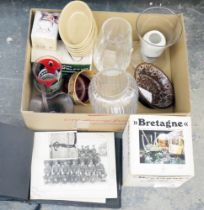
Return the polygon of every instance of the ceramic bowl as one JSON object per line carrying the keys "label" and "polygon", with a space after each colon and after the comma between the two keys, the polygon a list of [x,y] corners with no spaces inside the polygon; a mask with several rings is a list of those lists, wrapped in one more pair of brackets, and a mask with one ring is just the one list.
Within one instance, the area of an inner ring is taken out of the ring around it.
{"label": "ceramic bowl", "polygon": [[86,56],[92,52],[95,42],[95,41],[97,37],[97,30],[95,30],[93,35],[90,37],[90,41],[86,43],[86,45],[80,48],[75,47],[75,48],[70,47],[66,46],[67,49],[70,54],[75,57],[82,57]]}
{"label": "ceramic bowl", "polygon": [[61,37],[63,41],[68,42],[66,43],[75,45],[83,43],[83,41],[87,39],[86,38],[90,36],[92,29],[93,25],[92,22],[93,16],[91,11],[87,4],[81,1],[72,1],[65,6],[60,15],[59,22],[59,32]]}
{"label": "ceramic bowl", "polygon": [[93,24],[92,30],[88,37],[81,43],[79,44],[73,44],[66,42],[64,42],[67,48],[75,50],[80,49],[87,47],[90,43],[95,41],[98,31],[95,20],[94,19],[92,20]]}
{"label": "ceramic bowl", "polygon": [[72,98],[75,104],[87,105],[89,103],[88,90],[90,82],[90,81],[92,78],[96,73],[96,71],[92,70],[83,70],[79,72],[73,73],[69,80],[68,87],[68,92],[69,94]]}
{"label": "ceramic bowl", "polygon": [[149,63],[144,63],[140,64],[136,67],[134,76],[137,82],[139,91],[139,98],[140,102],[144,104],[145,106],[153,108],[166,108],[174,104],[174,90],[173,85],[169,79],[159,67]]}
{"label": "ceramic bowl", "polygon": [[61,38],[65,45],[67,49],[72,56],[79,57],[85,56],[91,53],[91,51],[93,48],[97,35],[98,32],[96,23],[91,10],[90,9],[87,4],[81,1],[73,1],[68,4],[65,7],[62,11],[59,20],[59,31]]}

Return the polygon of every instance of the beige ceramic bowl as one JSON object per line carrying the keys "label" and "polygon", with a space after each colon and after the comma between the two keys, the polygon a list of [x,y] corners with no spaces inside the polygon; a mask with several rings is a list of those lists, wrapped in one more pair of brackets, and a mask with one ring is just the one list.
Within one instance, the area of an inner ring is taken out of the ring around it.
{"label": "beige ceramic bowl", "polygon": [[67,48],[74,51],[80,51],[87,48],[92,42],[94,42],[98,33],[98,32],[97,28],[95,23],[92,25],[95,25],[92,29],[92,31],[90,35],[86,40],[87,41],[84,41],[83,45],[73,45],[75,46],[71,45],[66,45]]}
{"label": "beige ceramic bowl", "polygon": [[73,47],[69,45],[67,45],[65,44],[67,49],[70,53],[71,54],[74,56],[78,57],[85,56],[89,54],[93,48],[94,44],[98,34],[98,30],[94,19],[93,21],[93,26],[91,35],[88,38],[86,42],[84,42],[84,45],[80,46],[76,45]]}
{"label": "beige ceramic bowl", "polygon": [[96,30],[91,38],[89,43],[87,43],[87,45],[82,48],[71,48],[67,47],[67,50],[73,55],[77,56],[86,55],[93,49],[95,42],[95,41],[97,37],[97,32]]}
{"label": "beige ceramic bowl", "polygon": [[93,15],[90,9],[87,4],[81,1],[73,1],[69,3],[68,3],[62,11],[60,16],[59,23],[59,32],[62,39],[65,44],[69,47],[81,47],[85,45],[83,44],[86,44],[88,38],[90,37],[93,30],[93,19]]}
{"label": "beige ceramic bowl", "polygon": [[76,51],[75,49],[75,51],[68,49],[67,49],[70,54],[72,54],[72,55],[77,57],[78,56],[87,55],[93,50],[95,42],[91,42],[85,49],[81,49]]}

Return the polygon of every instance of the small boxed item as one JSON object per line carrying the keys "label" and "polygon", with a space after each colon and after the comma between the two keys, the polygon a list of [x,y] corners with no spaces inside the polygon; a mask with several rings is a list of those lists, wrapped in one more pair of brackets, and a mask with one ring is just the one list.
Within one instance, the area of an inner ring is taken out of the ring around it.
{"label": "small boxed item", "polygon": [[33,25],[31,34],[32,46],[34,48],[44,49],[51,50],[56,50],[57,48],[58,27],[58,23],[59,13],[52,13],[40,11],[36,11]]}
{"label": "small boxed item", "polygon": [[147,115],[131,115],[125,129],[123,136],[123,182],[124,186],[155,187],[178,187],[194,176],[194,172],[193,151],[192,144],[191,121],[190,117],[172,116],[161,116],[157,115],[153,116]]}
{"label": "small boxed item", "polygon": [[62,65],[62,71],[63,75],[66,75],[72,73],[81,71],[83,69],[91,69],[92,63],[92,54],[90,54],[84,57],[79,57],[81,58],[71,56],[71,55],[67,50],[65,46],[61,40],[58,40],[57,45],[57,47],[56,51],[52,51],[45,49],[32,48],[31,53],[31,63],[33,63],[40,58],[48,55],[54,57],[59,60]]}

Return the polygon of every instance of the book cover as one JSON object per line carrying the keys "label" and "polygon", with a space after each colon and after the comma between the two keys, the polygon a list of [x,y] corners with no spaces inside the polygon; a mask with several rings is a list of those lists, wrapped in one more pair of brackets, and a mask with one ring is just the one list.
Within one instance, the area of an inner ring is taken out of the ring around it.
{"label": "book cover", "polygon": [[8,200],[12,199],[21,200],[28,200],[29,198],[30,174],[30,170],[32,154],[33,144],[33,132],[23,127],[18,127],[0,123],[0,164],[1,168],[0,173],[0,195],[3,199]]}

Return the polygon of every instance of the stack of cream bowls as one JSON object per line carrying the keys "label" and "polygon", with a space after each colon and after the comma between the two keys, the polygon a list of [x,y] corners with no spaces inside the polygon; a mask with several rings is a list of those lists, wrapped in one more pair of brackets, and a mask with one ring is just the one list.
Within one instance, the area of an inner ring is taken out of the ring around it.
{"label": "stack of cream bowls", "polygon": [[61,38],[70,54],[75,57],[83,57],[90,54],[91,53],[94,46],[95,41],[97,37],[97,28],[96,23],[91,10],[87,4],[81,1],[72,1],[65,6],[61,13],[59,21],[59,31]]}

